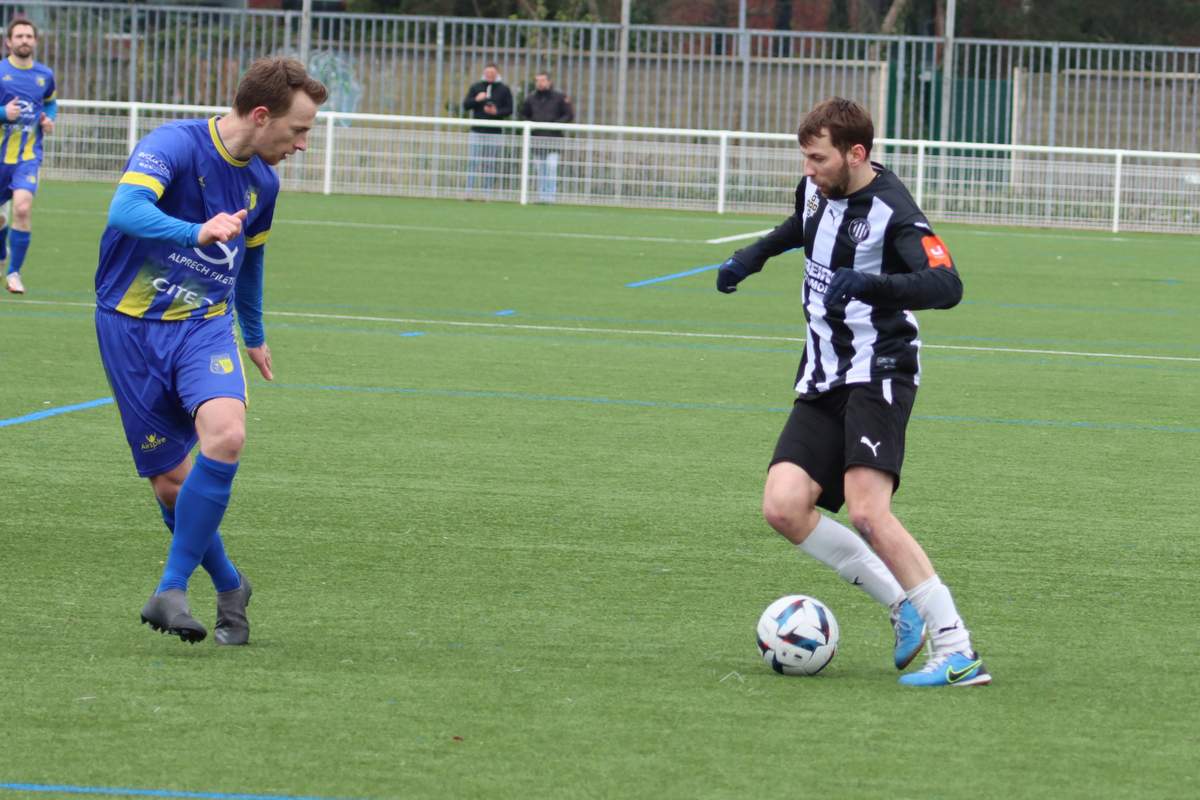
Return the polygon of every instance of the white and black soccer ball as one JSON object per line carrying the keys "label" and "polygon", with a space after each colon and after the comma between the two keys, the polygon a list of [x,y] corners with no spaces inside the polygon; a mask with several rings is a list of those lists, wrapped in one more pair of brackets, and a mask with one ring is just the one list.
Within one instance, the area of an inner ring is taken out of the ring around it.
{"label": "white and black soccer ball", "polygon": [[765,663],[778,673],[788,675],[813,675],[821,671],[835,656],[839,639],[839,627],[833,613],[820,601],[806,595],[788,595],[780,598],[770,604],[760,617],[757,627],[758,646]]}

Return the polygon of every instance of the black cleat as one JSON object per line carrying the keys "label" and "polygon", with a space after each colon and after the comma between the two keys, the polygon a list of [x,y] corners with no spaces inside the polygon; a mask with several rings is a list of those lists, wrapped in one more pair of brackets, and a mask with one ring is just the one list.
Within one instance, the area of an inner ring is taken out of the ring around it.
{"label": "black cleat", "polygon": [[182,641],[193,643],[201,641],[208,635],[203,625],[191,616],[184,590],[171,589],[152,595],[141,611],[141,620],[143,624],[148,624],[156,631],[179,636]]}
{"label": "black cleat", "polygon": [[248,643],[250,630],[246,610],[252,594],[252,588],[246,576],[238,571],[241,582],[238,588],[224,592],[217,592],[217,615],[214,636],[218,645],[244,645]]}

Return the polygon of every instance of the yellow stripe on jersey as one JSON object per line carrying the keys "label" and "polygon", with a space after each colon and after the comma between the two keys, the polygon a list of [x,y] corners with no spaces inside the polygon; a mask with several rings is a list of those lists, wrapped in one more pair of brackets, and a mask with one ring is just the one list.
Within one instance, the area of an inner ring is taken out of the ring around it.
{"label": "yellow stripe on jersey", "polygon": [[36,132],[30,130],[21,155],[21,161],[27,161],[35,158],[34,151],[34,146],[36,142]]}
{"label": "yellow stripe on jersey", "polygon": [[155,299],[157,292],[152,282],[156,274],[153,270],[143,269],[129,286],[117,307],[118,312],[131,316],[139,318],[143,317]]}
{"label": "yellow stripe on jersey", "polygon": [[162,183],[154,177],[140,173],[132,172],[126,172],[122,176],[118,183],[140,186],[150,189],[155,192],[157,198],[161,199],[165,189]]}
{"label": "yellow stripe on jersey", "polygon": [[244,167],[248,165],[249,161],[241,161],[235,158],[228,152],[219,135],[216,124],[218,118],[214,117],[209,119],[209,128],[210,136],[217,151],[225,161],[236,167]]}
{"label": "yellow stripe on jersey", "polygon": [[227,309],[227,301],[222,301],[211,306],[208,311],[204,314],[204,318],[207,319],[217,317],[223,315]]}
{"label": "yellow stripe on jersey", "polygon": [[259,247],[266,243],[270,234],[270,230],[267,230],[254,235],[246,239],[246,244],[247,248]]}
{"label": "yellow stripe on jersey", "polygon": [[7,142],[4,154],[4,164],[14,164],[18,163],[19,154],[23,136],[21,128],[17,126],[10,126],[7,132]]}

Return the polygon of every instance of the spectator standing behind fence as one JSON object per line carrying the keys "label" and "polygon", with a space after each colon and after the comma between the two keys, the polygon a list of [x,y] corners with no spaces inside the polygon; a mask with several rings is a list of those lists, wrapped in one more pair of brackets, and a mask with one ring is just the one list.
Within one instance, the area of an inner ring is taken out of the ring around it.
{"label": "spectator standing behind fence", "polygon": [[[540,72],[535,75],[535,91],[526,96],[519,110],[520,119],[538,122],[571,123],[574,119],[574,110],[569,97],[554,88],[548,73]],[[534,128],[532,132],[532,160],[538,183],[538,201],[544,203],[554,202],[556,192],[557,172],[563,131]]]}
{"label": "spectator standing behind fence", "polygon": [[[468,139],[468,166],[467,189],[468,193],[474,192],[477,183],[486,193],[490,193],[494,185],[496,176],[501,170],[501,162],[504,128],[488,125],[471,126]],[[513,100],[511,90],[502,81],[497,65],[490,63],[485,66],[481,80],[471,85],[463,102],[463,109],[471,112],[475,120],[502,120],[511,117],[513,110]]]}

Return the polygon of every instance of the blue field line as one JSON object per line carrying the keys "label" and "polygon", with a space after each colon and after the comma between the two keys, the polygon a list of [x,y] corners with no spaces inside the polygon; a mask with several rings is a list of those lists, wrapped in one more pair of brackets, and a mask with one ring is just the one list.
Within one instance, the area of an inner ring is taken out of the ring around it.
{"label": "blue field line", "polygon": [[112,397],[105,397],[83,403],[47,409],[17,417],[5,419],[0,419],[0,428],[35,421],[49,417],[88,409],[110,404],[114,401]]}
{"label": "blue field line", "polygon": [[494,312],[493,316],[502,317],[512,316],[516,314],[516,312],[514,309],[505,309]]}
{"label": "blue field line", "polygon": [[629,283],[624,285],[629,288],[634,288],[647,285],[659,283],[708,271],[719,268],[721,264],[717,264],[707,265],[680,272]]}
{"label": "blue field line", "polygon": [[199,798],[205,800],[345,800],[340,798],[309,796],[241,793],[202,792],[155,789],[146,789],[22,783],[0,783],[0,790],[45,793],[97,795],[124,797],[184,798]]}
{"label": "blue field line", "polygon": [[[782,414],[790,411],[790,406],[777,406],[646,400],[592,396],[559,395],[489,390],[424,389],[411,387],[394,387],[272,383],[266,386],[277,389],[375,394],[384,394],[465,399],[489,399],[570,403],[670,410]],[[961,415],[912,415],[914,421],[968,424],[1000,425],[1024,427],[1045,427],[1108,431],[1200,434],[1200,427],[1144,423],[1098,422],[1087,421],[1008,418]]]}

